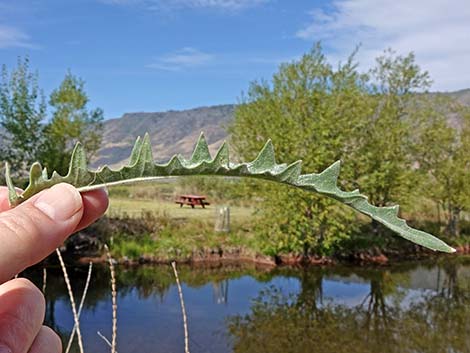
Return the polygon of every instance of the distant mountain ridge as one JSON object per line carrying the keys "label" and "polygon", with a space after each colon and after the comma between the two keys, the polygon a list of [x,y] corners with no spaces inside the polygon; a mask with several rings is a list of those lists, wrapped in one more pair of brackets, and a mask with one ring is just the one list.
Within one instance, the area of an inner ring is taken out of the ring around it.
{"label": "distant mountain ridge", "polygon": [[454,98],[460,103],[467,106],[470,106],[470,89],[463,89],[461,90],[449,92],[439,92],[450,96]]}
{"label": "distant mountain ridge", "polygon": [[186,110],[149,113],[148,112],[126,113],[120,118],[105,120],[104,125],[104,130],[102,146],[93,160],[91,164],[94,168],[105,164],[114,167],[125,164],[129,157],[136,138],[149,132],[153,147],[154,159],[159,162],[166,161],[175,154],[179,153],[184,156],[189,157],[200,133],[203,131],[208,142],[210,150],[214,152],[227,137],[227,125],[233,120],[235,105],[216,105],[218,106],[202,107]]}
{"label": "distant mountain ridge", "polygon": [[[147,131],[151,138],[155,160],[161,162],[166,161],[178,152],[184,156],[189,157],[201,131],[205,133],[211,151],[213,154],[223,141],[228,138],[227,127],[233,119],[236,105],[231,104],[196,108],[187,110],[148,113],[150,112],[125,113],[121,118],[105,120],[104,125],[104,131],[102,147],[98,152],[91,164],[94,168],[105,164],[115,167],[125,164],[129,158],[136,136],[143,136]],[[470,106],[470,88],[452,92],[441,92],[454,98],[464,105]]]}

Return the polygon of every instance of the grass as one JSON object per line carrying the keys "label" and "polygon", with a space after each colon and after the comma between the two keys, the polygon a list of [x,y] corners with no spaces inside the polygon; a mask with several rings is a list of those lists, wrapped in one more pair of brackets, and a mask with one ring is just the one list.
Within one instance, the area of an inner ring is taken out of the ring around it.
{"label": "grass", "polygon": [[[217,205],[212,204],[204,209],[198,206],[193,209],[189,206],[180,207],[172,201],[157,199],[150,200],[134,199],[130,199],[110,196],[110,206],[108,210],[108,215],[113,216],[118,216],[126,214],[132,217],[139,217],[144,212],[149,212],[162,214],[163,213],[174,219],[186,219],[190,220],[194,219],[210,221],[215,221]],[[238,206],[230,206],[230,214],[232,223],[242,224],[246,222],[250,222],[253,216],[254,209],[250,207]]]}
{"label": "grass", "polygon": [[217,253],[221,249],[248,249],[259,252],[261,251],[261,247],[256,237],[242,228],[238,226],[233,227],[231,233],[219,233],[214,231],[212,226],[206,222],[196,221],[183,224],[175,224],[170,222],[167,226],[156,232],[134,236],[122,234],[122,235],[113,236],[113,241],[111,245],[111,250],[114,256],[121,258],[124,257],[135,260],[141,257],[152,257],[164,261],[177,259],[178,260],[184,260],[188,259],[194,255],[213,252]]}
{"label": "grass", "polygon": [[[200,190],[193,185],[182,184],[172,178],[165,181],[139,184],[128,186],[121,186],[110,188],[110,206],[108,210],[108,216],[117,217],[124,215],[134,217],[139,217],[144,212],[149,212],[157,214],[163,214],[172,219],[184,219],[190,221],[195,219],[215,222],[216,210],[217,206],[229,206],[230,210],[231,222],[242,225],[251,222],[254,216],[254,207],[246,203],[241,203],[239,199],[229,199],[222,194],[212,195]],[[204,209],[200,207],[192,208],[188,206],[179,207],[174,201],[180,194],[200,194],[207,195],[207,200],[212,204]]]}
{"label": "grass", "polygon": [[[257,239],[248,231],[256,218],[254,206],[240,204],[239,200],[224,200],[223,197],[207,196],[208,200],[211,204],[205,208],[198,207],[180,206],[174,202],[178,194],[191,193],[207,194],[193,189],[189,190],[173,181],[117,187],[110,189],[110,205],[107,212],[108,219],[112,222],[118,222],[128,225],[122,233],[111,230],[112,235],[111,252],[116,257],[126,257],[135,260],[143,256],[148,256],[163,259],[186,259],[196,252],[216,251],[221,248],[226,249],[242,248],[247,249],[261,249]],[[217,216],[216,211],[218,206],[230,206],[230,223],[231,231],[227,233],[215,232],[214,228]],[[130,224],[137,223],[139,226],[133,228]]]}

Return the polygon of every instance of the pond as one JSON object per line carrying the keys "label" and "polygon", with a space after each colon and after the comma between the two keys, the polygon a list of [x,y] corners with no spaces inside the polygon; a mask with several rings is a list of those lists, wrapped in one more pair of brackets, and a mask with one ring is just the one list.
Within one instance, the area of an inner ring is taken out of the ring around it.
{"label": "pond", "polygon": [[[188,318],[190,351],[194,353],[255,352],[285,353],[316,352],[401,352],[440,352],[470,352],[470,258],[443,258],[438,261],[427,263],[412,263],[375,268],[334,266],[322,268],[299,269],[285,268],[268,269],[245,265],[178,266]],[[169,266],[117,267],[118,307],[118,353],[184,352],[183,322],[178,294],[172,270]],[[93,269],[92,278],[81,318],[81,328],[86,352],[109,352],[108,345],[97,335],[98,331],[110,339],[112,311],[108,268],[96,265]],[[59,267],[47,268],[46,294],[47,304],[46,323],[60,333],[66,345],[73,325],[73,319],[65,285]],[[85,284],[88,267],[68,267],[77,302]],[[43,269],[38,267],[25,273],[41,288],[43,284]],[[79,352],[75,345],[71,351]]]}

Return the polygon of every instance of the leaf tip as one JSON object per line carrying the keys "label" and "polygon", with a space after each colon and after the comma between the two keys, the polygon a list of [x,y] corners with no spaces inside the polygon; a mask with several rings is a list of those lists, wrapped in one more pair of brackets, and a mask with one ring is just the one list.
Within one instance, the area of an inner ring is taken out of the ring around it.
{"label": "leaf tip", "polygon": [[8,190],[8,194],[9,200],[10,205],[13,206],[17,204],[19,199],[17,192],[12,180],[10,172],[10,166],[8,162],[5,162],[5,177]]}
{"label": "leaf tip", "polygon": [[198,140],[194,149],[191,157],[190,160],[192,163],[199,163],[203,161],[209,161],[212,159],[210,153],[207,141],[203,132],[201,132],[199,136]]}
{"label": "leaf tip", "polygon": [[341,168],[341,160],[338,160],[332,164],[319,174],[319,176],[326,179],[325,181],[332,187],[336,187],[340,172]]}
{"label": "leaf tip", "polygon": [[133,166],[136,163],[140,153],[142,145],[142,140],[140,136],[137,136],[133,147],[131,153],[128,164],[129,166]]}
{"label": "leaf tip", "polygon": [[332,169],[340,169],[342,164],[342,161],[340,160],[338,160],[334,162],[331,166]]}
{"label": "leaf tip", "polygon": [[255,173],[259,173],[264,172],[273,168],[276,166],[276,162],[274,148],[271,139],[268,139],[256,158],[249,164],[249,168]]}
{"label": "leaf tip", "polygon": [[444,252],[449,254],[453,254],[457,252],[458,251],[454,248],[450,246],[444,242],[440,241],[442,242],[442,245],[437,248],[432,249],[432,250]]}
{"label": "leaf tip", "polygon": [[223,142],[216,153],[216,154],[213,160],[215,164],[220,165],[228,166],[229,164],[229,153],[228,146],[225,140]]}
{"label": "leaf tip", "polygon": [[196,146],[199,145],[208,145],[206,137],[203,131],[201,131],[198,138],[196,145]]}

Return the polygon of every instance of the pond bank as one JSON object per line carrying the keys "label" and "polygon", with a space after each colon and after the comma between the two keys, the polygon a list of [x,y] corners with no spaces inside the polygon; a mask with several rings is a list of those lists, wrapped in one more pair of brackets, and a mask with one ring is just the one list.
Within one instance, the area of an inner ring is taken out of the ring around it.
{"label": "pond bank", "polygon": [[[254,252],[252,250],[241,248],[203,248],[193,252],[190,256],[172,257],[174,256],[159,256],[148,254],[143,254],[137,257],[131,258],[127,256],[113,256],[116,263],[131,266],[149,264],[167,264],[173,261],[178,263],[192,265],[229,264],[253,264],[257,266],[264,267],[292,266],[293,267],[306,266],[331,266],[343,264],[349,264],[363,266],[385,266],[404,262],[420,260],[429,260],[433,258],[452,258],[470,254],[470,245],[456,247],[457,252],[454,254],[446,254],[436,253],[431,251],[418,249],[415,253],[382,252],[377,249],[372,249],[348,254],[340,257],[336,256],[302,256],[294,254],[283,254],[275,256],[269,256]],[[72,256],[76,263],[83,264],[91,262],[96,263],[107,263],[107,259],[106,254],[102,253],[101,255],[93,256],[81,255],[76,253]]]}
{"label": "pond bank", "polygon": [[427,259],[437,256],[455,256],[461,254],[470,254],[470,243],[469,238],[453,239],[458,254],[449,255],[437,253],[392,236],[370,236],[366,233],[349,239],[346,243],[334,250],[327,256],[314,254],[307,256],[295,253],[267,251],[259,237],[253,234],[249,228],[239,227],[230,233],[217,233],[203,222],[178,222],[153,216],[146,216],[141,218],[114,218],[104,217],[90,227],[72,236],[67,242],[63,250],[70,262],[105,262],[106,258],[103,254],[103,244],[108,244],[115,259],[119,263],[131,265],[142,264],[166,264],[172,261],[189,264],[208,263],[252,263],[270,267],[281,266],[303,266],[332,265],[340,263],[364,265],[386,265],[403,261]]}

